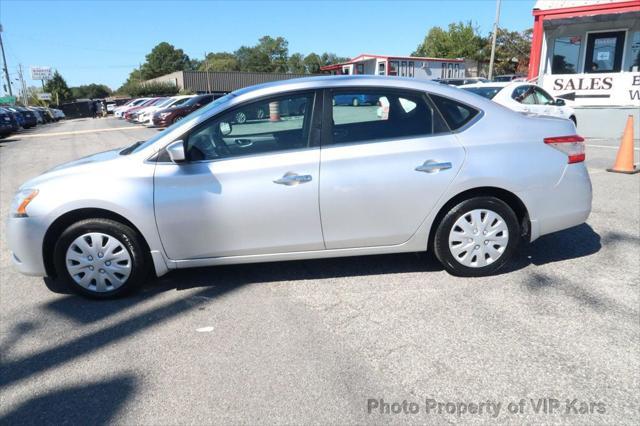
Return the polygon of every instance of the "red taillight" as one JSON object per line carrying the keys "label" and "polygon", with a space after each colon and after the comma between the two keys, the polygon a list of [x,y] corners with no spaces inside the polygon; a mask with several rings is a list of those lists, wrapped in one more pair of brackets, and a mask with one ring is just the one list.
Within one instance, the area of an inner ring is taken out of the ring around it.
{"label": "red taillight", "polygon": [[568,136],[564,136],[544,138],[544,143],[564,153],[568,156],[568,162],[569,164],[581,162],[585,160],[585,151],[584,138],[578,135],[570,135]]}

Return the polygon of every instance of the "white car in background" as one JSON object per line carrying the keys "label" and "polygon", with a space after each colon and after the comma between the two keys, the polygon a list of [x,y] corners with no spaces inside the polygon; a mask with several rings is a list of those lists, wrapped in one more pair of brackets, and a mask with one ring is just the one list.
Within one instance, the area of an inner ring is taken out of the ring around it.
{"label": "white car in background", "polygon": [[546,116],[550,116],[570,119],[577,125],[575,111],[572,107],[568,106],[565,100],[560,98],[555,98],[548,93],[541,87],[524,81],[516,82],[495,82],[465,85],[458,87],[464,90],[471,92],[492,100],[513,110],[524,113]]}
{"label": "white car in background", "polygon": [[138,115],[135,120],[140,123],[148,125],[153,125],[152,119],[155,112],[161,110],[159,109],[164,109],[179,105],[194,96],[192,95],[184,95],[182,96],[177,96],[171,97],[161,103],[144,108],[138,112]]}
{"label": "white car in background", "polygon": [[51,108],[51,110],[53,114],[55,119],[58,120],[66,118],[66,117],[63,111],[59,109],[53,108]]}
{"label": "white car in background", "polygon": [[152,98],[145,97],[147,98],[140,98],[134,99],[119,107],[115,108],[114,108],[113,112],[115,117],[122,118],[123,114],[131,108],[135,107],[147,101]]}

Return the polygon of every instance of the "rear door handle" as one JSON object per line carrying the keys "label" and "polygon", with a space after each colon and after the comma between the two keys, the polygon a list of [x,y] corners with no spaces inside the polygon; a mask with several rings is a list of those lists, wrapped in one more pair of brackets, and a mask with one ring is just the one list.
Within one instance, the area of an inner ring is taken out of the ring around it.
{"label": "rear door handle", "polygon": [[452,168],[452,162],[439,162],[432,160],[428,160],[422,165],[415,168],[416,171],[430,173],[434,173],[439,171],[448,169]]}
{"label": "rear door handle", "polygon": [[295,173],[291,172],[287,172],[282,178],[277,179],[272,182],[283,185],[290,186],[296,185],[302,183],[306,183],[312,181],[312,175],[299,175]]}

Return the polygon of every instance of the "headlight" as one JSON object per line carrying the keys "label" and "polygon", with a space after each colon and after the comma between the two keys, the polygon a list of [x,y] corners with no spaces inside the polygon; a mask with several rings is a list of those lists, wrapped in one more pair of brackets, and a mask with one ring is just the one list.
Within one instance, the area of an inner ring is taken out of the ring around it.
{"label": "headlight", "polygon": [[23,189],[18,192],[15,196],[11,205],[10,214],[14,217],[28,217],[26,209],[30,202],[38,195],[39,191],[38,189]]}

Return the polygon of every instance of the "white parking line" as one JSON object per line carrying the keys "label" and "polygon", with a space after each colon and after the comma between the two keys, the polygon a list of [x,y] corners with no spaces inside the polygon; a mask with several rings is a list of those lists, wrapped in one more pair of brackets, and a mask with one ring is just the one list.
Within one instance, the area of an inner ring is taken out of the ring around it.
{"label": "white parking line", "polygon": [[60,132],[42,133],[36,134],[32,134],[16,135],[19,139],[33,138],[55,136],[62,136],[82,134],[95,133],[114,131],[119,131],[136,130],[145,129],[148,127],[142,126],[136,126],[134,127],[127,127],[107,128],[87,130]]}

